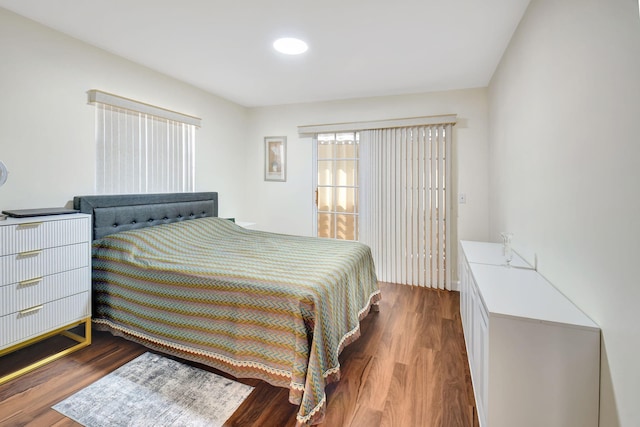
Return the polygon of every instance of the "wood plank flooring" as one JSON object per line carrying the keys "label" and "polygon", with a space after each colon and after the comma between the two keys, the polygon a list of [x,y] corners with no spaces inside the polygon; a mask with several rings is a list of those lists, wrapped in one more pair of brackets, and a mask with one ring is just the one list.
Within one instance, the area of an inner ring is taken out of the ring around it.
{"label": "wood plank flooring", "polygon": [[[430,427],[474,427],[478,424],[460,320],[459,293],[381,283],[382,299],[379,313],[371,312],[361,323],[362,336],[344,350],[340,358],[342,370],[342,380],[327,387],[327,412],[323,427],[421,426]],[[54,404],[93,382],[146,351],[144,347],[103,332],[95,332],[92,345],[12,381],[0,386],[0,426],[78,426],[75,422],[50,409]],[[258,380],[238,380],[256,388],[227,422],[228,426],[282,427],[295,425],[296,407],[288,402],[288,390],[274,387]],[[0,375],[11,370],[52,347],[63,344],[56,338],[0,358]],[[197,365],[219,374],[223,374],[210,368]]]}

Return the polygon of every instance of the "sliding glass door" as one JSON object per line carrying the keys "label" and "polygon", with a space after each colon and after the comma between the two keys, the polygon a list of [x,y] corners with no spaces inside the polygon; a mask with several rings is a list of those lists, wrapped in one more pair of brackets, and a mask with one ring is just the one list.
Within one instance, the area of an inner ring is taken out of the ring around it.
{"label": "sliding glass door", "polygon": [[315,142],[316,152],[316,233],[318,237],[348,240],[358,240],[358,224],[359,206],[358,199],[359,185],[358,181],[359,159],[359,136],[357,132],[347,132],[345,133],[336,133],[318,134]]}

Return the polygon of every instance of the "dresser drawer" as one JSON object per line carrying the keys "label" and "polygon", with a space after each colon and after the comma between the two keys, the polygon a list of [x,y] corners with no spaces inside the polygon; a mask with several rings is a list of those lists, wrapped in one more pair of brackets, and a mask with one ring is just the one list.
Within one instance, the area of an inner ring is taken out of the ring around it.
{"label": "dresser drawer", "polygon": [[0,257],[0,286],[26,281],[53,274],[70,270],[90,266],[89,251],[89,242],[77,244],[11,255]]}
{"label": "dresser drawer", "polygon": [[0,227],[0,256],[14,254],[21,252],[31,251],[89,241],[91,240],[90,220],[88,217],[80,216],[76,219],[70,219],[39,221],[36,219],[32,222],[4,226]]}
{"label": "dresser drawer", "polygon": [[76,294],[90,291],[90,268],[88,267],[81,268],[46,276],[40,279],[35,279],[23,282],[20,282],[0,287],[0,316],[2,316]]}
{"label": "dresser drawer", "polygon": [[0,350],[12,345],[51,331],[90,316],[90,299],[88,291],[38,306],[34,307],[30,310],[26,310],[0,317]]}

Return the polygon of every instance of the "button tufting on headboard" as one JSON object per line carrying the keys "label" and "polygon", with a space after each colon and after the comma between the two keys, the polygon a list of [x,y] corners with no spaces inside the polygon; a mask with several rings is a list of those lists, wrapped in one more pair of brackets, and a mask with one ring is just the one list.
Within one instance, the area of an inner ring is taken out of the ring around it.
{"label": "button tufting on headboard", "polygon": [[208,193],[171,193],[167,194],[104,196],[79,196],[74,198],[74,207],[85,213],[93,214],[94,240],[116,232],[124,231],[203,217],[217,216],[217,193],[210,192]]}

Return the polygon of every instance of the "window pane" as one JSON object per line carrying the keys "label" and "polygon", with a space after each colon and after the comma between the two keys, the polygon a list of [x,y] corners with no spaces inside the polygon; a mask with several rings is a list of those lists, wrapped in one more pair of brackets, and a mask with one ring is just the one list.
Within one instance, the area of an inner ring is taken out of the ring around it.
{"label": "window pane", "polygon": [[357,211],[356,200],[356,189],[352,188],[336,188],[336,212],[347,212],[356,213]]}
{"label": "window pane", "polygon": [[352,143],[347,143],[341,144],[336,145],[336,158],[357,158],[357,145]]}
{"label": "window pane", "polygon": [[333,185],[333,168],[334,162],[331,160],[324,160],[322,161],[318,161],[318,185],[323,186],[329,185]]}
{"label": "window pane", "polygon": [[333,198],[333,188],[320,187],[318,190],[318,210],[327,212],[328,211],[334,211]]}
{"label": "window pane", "polygon": [[336,161],[336,181],[335,185],[342,186],[357,186],[357,161],[353,160],[342,160],[340,161]]}
{"label": "window pane", "polygon": [[355,136],[354,132],[349,132],[345,133],[337,133],[335,137],[336,141],[343,142],[355,142]]}
{"label": "window pane", "polygon": [[332,143],[321,143],[319,142],[317,146],[318,148],[318,159],[326,159],[333,158],[334,156],[334,144]]}
{"label": "window pane", "polygon": [[327,238],[335,238],[333,221],[335,214],[319,213],[318,216],[318,227],[317,236]]}
{"label": "window pane", "polygon": [[323,134],[319,134],[317,135],[317,139],[319,143],[334,142],[335,140],[335,134],[333,133],[325,133]]}
{"label": "window pane", "polygon": [[345,215],[337,214],[335,218],[336,224],[336,238],[340,239],[351,240],[355,240],[355,215]]}
{"label": "window pane", "polygon": [[354,216],[354,236],[353,240],[359,241],[359,215],[357,214],[355,215]]}

